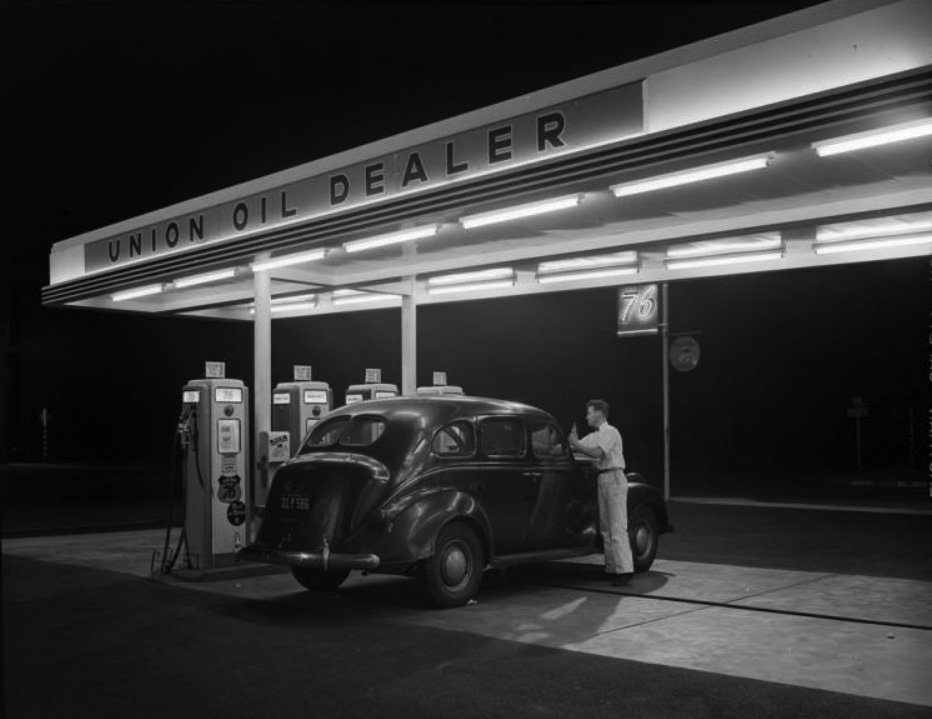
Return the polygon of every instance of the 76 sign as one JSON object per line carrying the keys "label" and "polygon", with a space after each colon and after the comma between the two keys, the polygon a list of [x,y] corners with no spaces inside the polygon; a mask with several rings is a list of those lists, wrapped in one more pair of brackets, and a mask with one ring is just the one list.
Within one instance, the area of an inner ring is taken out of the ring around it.
{"label": "76 sign", "polygon": [[628,286],[619,288],[618,316],[617,331],[618,336],[653,334],[657,332],[659,327],[660,305],[658,290],[658,284],[648,284]]}

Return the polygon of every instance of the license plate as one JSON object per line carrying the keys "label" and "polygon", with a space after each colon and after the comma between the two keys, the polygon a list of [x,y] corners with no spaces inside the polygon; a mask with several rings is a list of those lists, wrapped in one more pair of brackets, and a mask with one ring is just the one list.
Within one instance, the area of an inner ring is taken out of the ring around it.
{"label": "license plate", "polygon": [[291,510],[306,511],[310,510],[310,498],[303,495],[286,494],[281,496],[281,509],[286,510]]}

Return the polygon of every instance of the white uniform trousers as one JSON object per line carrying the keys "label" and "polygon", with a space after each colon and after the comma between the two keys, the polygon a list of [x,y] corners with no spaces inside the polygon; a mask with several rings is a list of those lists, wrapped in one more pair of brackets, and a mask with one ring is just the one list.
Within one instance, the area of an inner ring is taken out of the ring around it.
{"label": "white uniform trousers", "polygon": [[627,528],[627,480],[623,471],[615,470],[598,474],[598,492],[600,525],[604,546],[605,572],[612,574],[633,573],[633,561]]}

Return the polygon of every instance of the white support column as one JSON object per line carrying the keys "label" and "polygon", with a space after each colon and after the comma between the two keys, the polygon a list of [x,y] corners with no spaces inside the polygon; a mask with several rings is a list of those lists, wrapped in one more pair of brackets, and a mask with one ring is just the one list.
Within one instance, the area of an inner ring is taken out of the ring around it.
{"label": "white support column", "polygon": [[[271,281],[270,270],[254,271],[254,297],[255,303],[254,326],[254,358],[253,415],[254,419],[253,436],[255,440],[256,458],[253,468],[253,504],[265,505],[270,475],[267,456],[261,440],[271,429]],[[258,261],[267,260],[270,255],[264,254],[257,257]]]}
{"label": "white support column", "polygon": [[403,282],[406,286],[406,290],[402,296],[402,337],[402,378],[401,395],[412,396],[416,393],[417,372],[416,359],[417,337],[416,314],[417,310],[416,289],[416,278],[412,276],[404,278]]}
{"label": "white support column", "polygon": [[669,415],[670,399],[669,376],[669,311],[668,304],[669,300],[668,283],[662,283],[662,342],[663,398],[664,468],[664,500],[668,501],[670,497],[670,420]]}

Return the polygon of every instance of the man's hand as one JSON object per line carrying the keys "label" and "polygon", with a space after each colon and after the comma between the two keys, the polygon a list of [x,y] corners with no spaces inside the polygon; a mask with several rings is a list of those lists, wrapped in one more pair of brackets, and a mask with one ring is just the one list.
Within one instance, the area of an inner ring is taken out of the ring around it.
{"label": "man's hand", "polygon": [[571,446],[575,448],[579,441],[578,433],[577,428],[575,423],[573,423],[570,432],[568,436],[568,440]]}

